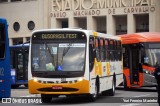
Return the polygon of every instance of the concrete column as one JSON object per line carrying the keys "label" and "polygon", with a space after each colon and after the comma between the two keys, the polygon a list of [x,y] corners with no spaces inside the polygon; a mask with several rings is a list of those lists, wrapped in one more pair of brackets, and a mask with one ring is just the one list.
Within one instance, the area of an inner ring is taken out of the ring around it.
{"label": "concrete column", "polygon": [[13,44],[13,39],[11,38],[9,38],[9,45],[12,46]]}
{"label": "concrete column", "polygon": [[57,28],[57,20],[56,19],[52,17],[51,20],[51,28]]}
{"label": "concrete column", "polygon": [[74,28],[78,27],[77,22],[74,17],[69,17],[68,21],[69,25],[69,28]]}
{"label": "concrete column", "polygon": [[127,31],[128,35],[130,33],[135,33],[136,31],[136,23],[135,18],[133,14],[128,14],[127,17]]}
{"label": "concrete column", "polygon": [[96,31],[96,25],[97,27],[95,19],[91,16],[87,16],[87,30],[92,30]]}
{"label": "concrete column", "polygon": [[157,14],[156,19],[156,32],[160,32],[160,0],[157,0],[158,3],[157,4],[156,10]]}
{"label": "concrete column", "polygon": [[107,34],[115,35],[116,33],[116,25],[115,18],[111,15],[107,15],[106,19],[107,18],[106,24],[107,26],[106,25],[107,30]]}
{"label": "concrete column", "polygon": [[[155,32],[156,30],[156,21],[157,23],[156,19],[156,15],[155,12],[150,12],[149,15],[149,32]],[[153,21],[154,19],[155,21]]]}
{"label": "concrete column", "polygon": [[49,3],[48,2],[50,1],[46,0],[43,0],[43,28],[47,29],[48,27],[49,29],[49,16],[50,18],[49,14],[49,10],[48,6],[49,8]]}
{"label": "concrete column", "polygon": [[23,37],[23,43],[27,42],[27,41],[26,37]]}

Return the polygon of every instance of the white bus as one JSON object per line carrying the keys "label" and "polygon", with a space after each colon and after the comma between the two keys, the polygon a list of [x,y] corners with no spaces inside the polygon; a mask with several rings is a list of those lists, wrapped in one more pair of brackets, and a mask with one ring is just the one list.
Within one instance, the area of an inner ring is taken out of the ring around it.
{"label": "white bus", "polygon": [[82,95],[87,95],[94,101],[99,93],[105,94],[109,94],[113,96],[115,93],[115,87],[119,85],[119,84],[123,82],[122,52],[121,41],[121,37],[105,34],[99,33],[94,31],[78,29],[47,29],[43,30],[34,31],[31,38],[29,54],[28,72],[28,76],[29,92],[32,94],[41,94],[42,102],[45,103],[51,102],[53,97],[57,97],[61,95],[71,96]]}

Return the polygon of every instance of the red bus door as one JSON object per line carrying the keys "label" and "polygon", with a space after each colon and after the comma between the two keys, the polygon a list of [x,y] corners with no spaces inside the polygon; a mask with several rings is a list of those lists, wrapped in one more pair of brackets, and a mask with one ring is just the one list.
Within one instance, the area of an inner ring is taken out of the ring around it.
{"label": "red bus door", "polygon": [[123,86],[128,87],[138,87],[139,85],[139,73],[142,68],[140,64],[141,62],[140,47],[139,49],[138,45],[134,44],[132,45],[123,45],[123,46],[125,49],[125,51],[123,55],[124,61],[123,66],[124,64],[124,71],[125,77],[124,81],[125,85]]}
{"label": "red bus door", "polygon": [[138,81],[139,83],[139,63],[140,59],[139,61],[140,57],[139,54],[140,50],[136,47],[132,47],[131,50],[131,58],[130,56],[131,64],[130,63],[131,70],[130,68],[131,74],[131,86],[135,86],[139,84]]}

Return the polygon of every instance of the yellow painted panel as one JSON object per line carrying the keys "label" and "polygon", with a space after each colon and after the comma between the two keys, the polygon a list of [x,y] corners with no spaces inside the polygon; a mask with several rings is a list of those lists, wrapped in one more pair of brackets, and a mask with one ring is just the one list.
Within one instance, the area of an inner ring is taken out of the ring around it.
{"label": "yellow painted panel", "polygon": [[106,74],[109,75],[110,75],[110,63],[108,61],[106,64],[106,70],[107,68]]}
{"label": "yellow painted panel", "polygon": [[[65,94],[63,95],[68,94],[75,94],[88,93],[90,92],[90,88],[89,81],[85,80],[84,80],[74,83],[68,84],[70,83],[60,84],[43,84],[38,82],[32,81],[34,80],[30,80],[28,81],[29,87],[29,92],[32,94],[63,94],[61,95]],[[79,91],[75,91],[71,92],[72,91],[68,92],[46,92],[38,91],[38,89],[43,88],[50,88],[50,87],[52,88],[54,86],[59,86],[71,88],[77,88],[78,90]]]}

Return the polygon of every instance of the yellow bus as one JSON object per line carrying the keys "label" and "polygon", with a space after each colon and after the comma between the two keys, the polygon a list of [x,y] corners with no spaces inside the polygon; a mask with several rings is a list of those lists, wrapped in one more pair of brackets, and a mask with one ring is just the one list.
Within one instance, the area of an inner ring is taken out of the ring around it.
{"label": "yellow bus", "polygon": [[61,95],[71,96],[86,95],[91,98],[92,101],[95,101],[97,95],[101,93],[105,95],[109,94],[113,96],[115,93],[115,87],[123,82],[123,69],[121,39],[120,37],[106,34],[99,33],[94,31],[78,29],[73,29],[67,28],[69,29],[47,29],[34,31],[31,38],[29,54],[28,72],[28,76],[29,92],[32,94],[41,94],[42,102],[47,103],[51,102],[53,97],[57,97]]}

